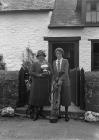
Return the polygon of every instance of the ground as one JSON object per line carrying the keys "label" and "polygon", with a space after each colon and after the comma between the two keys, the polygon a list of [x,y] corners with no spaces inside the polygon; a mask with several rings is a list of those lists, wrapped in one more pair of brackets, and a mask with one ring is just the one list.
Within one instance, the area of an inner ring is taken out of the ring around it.
{"label": "ground", "polygon": [[[65,122],[64,119],[64,118],[59,119],[59,121],[58,122],[54,124],[50,123],[48,118],[44,119],[40,118],[40,119],[36,121],[33,121],[29,118],[25,118],[27,117],[23,114],[21,114],[21,116],[7,118],[5,117],[0,117],[0,140],[99,140],[99,122],[92,122],[94,123],[85,122],[84,120],[80,119],[76,119],[72,118],[69,122]],[[72,112],[78,111],[76,112],[82,111],[77,108],[77,107],[74,106],[69,108],[69,111],[74,111]]]}
{"label": "ground", "polygon": [[65,122],[63,118],[58,121],[58,123],[54,124],[48,122],[50,121],[46,119],[40,119],[36,121],[35,122],[27,118],[20,117],[16,117],[14,118],[0,118],[0,140],[99,140],[99,123],[90,123],[78,120],[73,120],[72,118],[69,122]]}

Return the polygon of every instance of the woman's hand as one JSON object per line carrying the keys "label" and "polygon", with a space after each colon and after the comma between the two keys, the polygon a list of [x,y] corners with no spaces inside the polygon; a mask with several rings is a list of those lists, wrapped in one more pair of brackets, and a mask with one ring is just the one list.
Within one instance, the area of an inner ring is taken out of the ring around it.
{"label": "woman's hand", "polygon": [[62,81],[60,79],[58,82],[58,85],[62,85]]}
{"label": "woman's hand", "polygon": [[37,77],[41,77],[43,75],[41,74],[36,74]]}

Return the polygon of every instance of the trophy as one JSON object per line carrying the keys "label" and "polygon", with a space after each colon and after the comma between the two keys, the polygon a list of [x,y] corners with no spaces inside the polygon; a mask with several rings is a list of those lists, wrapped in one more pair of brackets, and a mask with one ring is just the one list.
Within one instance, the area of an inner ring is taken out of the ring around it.
{"label": "trophy", "polygon": [[49,75],[50,73],[50,71],[48,69],[48,64],[42,64],[41,67],[43,73],[41,74],[45,75]]}

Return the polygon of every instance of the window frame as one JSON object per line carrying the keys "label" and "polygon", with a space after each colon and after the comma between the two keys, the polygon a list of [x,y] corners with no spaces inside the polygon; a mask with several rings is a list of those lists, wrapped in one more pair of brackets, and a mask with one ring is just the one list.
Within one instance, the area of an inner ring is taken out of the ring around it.
{"label": "window frame", "polygon": [[[91,7],[92,9],[93,4],[92,6],[92,2],[93,3],[97,6],[98,5],[94,3],[98,3],[97,2],[99,3],[99,0],[86,0],[86,4],[85,17],[85,25],[88,26],[99,26],[99,21],[97,21],[97,18],[98,20],[99,18],[98,19],[97,16],[97,12],[99,15],[99,11],[96,10],[95,13],[96,13],[96,22],[92,22],[92,11],[90,8],[90,11],[89,11],[91,15],[91,21],[87,22],[86,18],[88,17],[86,17],[87,13],[87,3],[91,3]],[[95,8],[94,6],[93,9],[95,9]],[[83,8],[84,8],[84,7],[83,6]],[[96,9],[97,9],[98,8],[96,8]]]}
{"label": "window frame", "polygon": [[99,39],[95,39],[91,40],[91,71],[99,71],[99,67],[98,69],[95,68],[94,59],[95,54],[94,51],[94,45],[95,43],[99,43]]}

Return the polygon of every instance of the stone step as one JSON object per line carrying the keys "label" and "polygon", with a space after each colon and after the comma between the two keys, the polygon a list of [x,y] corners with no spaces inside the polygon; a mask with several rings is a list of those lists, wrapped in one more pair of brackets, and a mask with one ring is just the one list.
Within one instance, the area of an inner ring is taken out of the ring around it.
{"label": "stone step", "polygon": [[[71,109],[69,109],[69,116],[74,119],[83,119],[84,117],[84,111],[80,110],[82,111]],[[25,116],[23,117],[28,116],[30,115],[28,113],[26,116],[26,113],[27,107],[19,107],[21,108],[16,108],[15,110],[15,114],[18,116]],[[45,115],[45,116],[49,116],[50,114],[50,107],[44,107],[43,112]],[[65,115],[64,107],[63,109],[62,107],[60,114],[61,112],[61,117],[64,117]],[[72,106],[72,108],[73,108],[73,107]]]}

